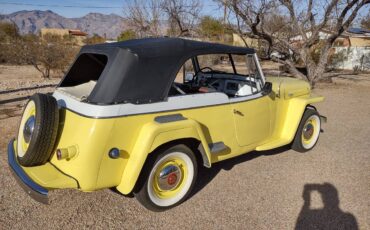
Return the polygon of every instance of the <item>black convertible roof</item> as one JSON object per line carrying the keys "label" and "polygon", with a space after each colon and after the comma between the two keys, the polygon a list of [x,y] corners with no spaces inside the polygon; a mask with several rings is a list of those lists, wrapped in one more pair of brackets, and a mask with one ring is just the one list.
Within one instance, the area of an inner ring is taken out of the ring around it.
{"label": "black convertible roof", "polygon": [[[103,104],[126,103],[148,103],[161,101],[165,100],[172,83],[176,77],[177,73],[186,60],[197,55],[208,54],[255,54],[253,49],[206,42],[202,42],[177,38],[145,38],[113,43],[83,46],[78,56],[85,54],[100,54],[107,57],[107,63],[93,90],[87,100],[92,103]],[[77,66],[78,57],[59,86],[72,86],[89,81],[89,71],[95,67],[84,65]],[[98,59],[98,63],[103,64]]]}

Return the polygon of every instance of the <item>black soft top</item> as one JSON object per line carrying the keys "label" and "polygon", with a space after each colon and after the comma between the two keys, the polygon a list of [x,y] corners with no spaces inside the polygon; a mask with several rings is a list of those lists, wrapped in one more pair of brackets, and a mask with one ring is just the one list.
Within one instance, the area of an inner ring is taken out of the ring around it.
{"label": "black soft top", "polygon": [[[146,38],[144,39],[138,39],[121,42],[84,46],[80,51],[79,56],[86,54],[101,54],[107,57],[107,62],[104,69],[99,78],[95,87],[87,99],[89,103],[104,104],[127,103],[148,103],[161,101],[165,100],[172,83],[176,77],[177,73],[186,60],[195,56],[205,54],[255,54],[253,49],[206,42],[202,42],[177,38]],[[76,61],[64,78],[59,86],[72,86],[86,82],[89,80],[88,72],[95,67],[83,65],[74,67],[78,61]]]}

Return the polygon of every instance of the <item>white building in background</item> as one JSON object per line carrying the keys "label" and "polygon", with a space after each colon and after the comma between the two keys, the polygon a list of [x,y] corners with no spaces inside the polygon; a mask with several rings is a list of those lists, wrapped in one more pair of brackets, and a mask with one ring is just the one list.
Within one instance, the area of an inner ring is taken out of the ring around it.
{"label": "white building in background", "polygon": [[331,64],[333,68],[341,69],[354,70],[365,70],[370,71],[370,31],[366,30],[356,29],[351,29],[346,32],[339,38],[335,42],[333,47],[334,53],[334,58],[338,59],[333,61]]}
{"label": "white building in background", "polygon": [[[362,29],[356,28],[351,28],[345,32],[334,42],[330,55],[330,67],[338,69],[353,70],[370,70],[370,31]],[[332,33],[328,30],[323,30],[319,32],[319,38],[323,40],[328,38]],[[299,44],[302,39],[301,35],[290,38],[290,42]],[[311,32],[307,32],[307,37],[310,37]]]}

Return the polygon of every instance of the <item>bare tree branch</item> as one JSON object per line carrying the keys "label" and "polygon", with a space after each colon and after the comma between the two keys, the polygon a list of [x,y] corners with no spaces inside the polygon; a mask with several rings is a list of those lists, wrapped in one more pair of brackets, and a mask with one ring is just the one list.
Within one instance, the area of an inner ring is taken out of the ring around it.
{"label": "bare tree branch", "polygon": [[202,6],[199,0],[163,0],[161,4],[161,8],[166,15],[170,23],[171,30],[176,30],[176,26],[178,30],[177,36],[186,36],[190,35],[191,31],[193,31],[196,25],[196,23],[199,18],[199,16]]}
{"label": "bare tree branch", "polygon": [[139,37],[158,36],[162,35],[160,28],[160,21],[163,14],[160,8],[160,2],[155,0],[134,0],[126,3],[123,12],[126,18],[128,19],[130,27],[134,30]]}
{"label": "bare tree branch", "polygon": [[[359,10],[370,3],[370,0],[328,0],[324,2],[319,0],[299,1],[288,0],[281,0],[277,1],[269,0],[217,0],[222,4],[226,5],[229,8],[236,18],[242,21],[237,24],[244,23],[248,27],[247,31],[239,31],[239,33],[252,38],[258,38],[267,42],[269,53],[276,50],[286,58],[278,59],[274,58],[274,60],[285,65],[293,75],[302,78],[303,74],[295,67],[294,60],[300,60],[305,66],[307,70],[306,79],[313,85],[323,75],[328,62],[329,50],[336,39],[345,31],[346,31],[357,15]],[[279,16],[284,23],[277,23]],[[307,5],[302,7],[302,3]]]}

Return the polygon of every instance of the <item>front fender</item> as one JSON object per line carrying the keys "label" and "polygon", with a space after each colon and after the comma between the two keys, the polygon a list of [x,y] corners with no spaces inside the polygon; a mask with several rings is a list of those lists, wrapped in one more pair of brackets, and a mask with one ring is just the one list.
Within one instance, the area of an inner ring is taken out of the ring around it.
{"label": "front fender", "polygon": [[257,151],[263,151],[272,149],[286,145],[292,142],[302,118],[304,112],[307,107],[314,103],[320,102],[324,100],[324,97],[318,96],[319,97],[314,97],[298,97],[287,100],[284,104],[282,110],[281,118],[278,122],[275,128],[276,130],[276,139],[270,142],[268,142],[256,148]]}
{"label": "front fender", "polygon": [[289,103],[288,108],[286,112],[286,115],[283,128],[281,134],[282,139],[286,140],[288,144],[292,141],[295,135],[297,129],[302,118],[304,112],[307,106],[314,103],[320,102],[324,100],[324,97],[320,96],[315,96],[317,97],[301,98],[294,98],[289,100]]}
{"label": "front fender", "polygon": [[184,119],[184,120],[162,123],[154,121],[145,124],[140,131],[139,135],[131,153],[122,175],[120,184],[117,186],[117,190],[124,194],[128,194],[132,191],[134,187],[149,153],[153,152],[158,147],[171,141],[186,138],[194,138],[200,141],[203,146],[205,156],[211,163],[210,151],[205,137],[199,123],[191,119]]}

